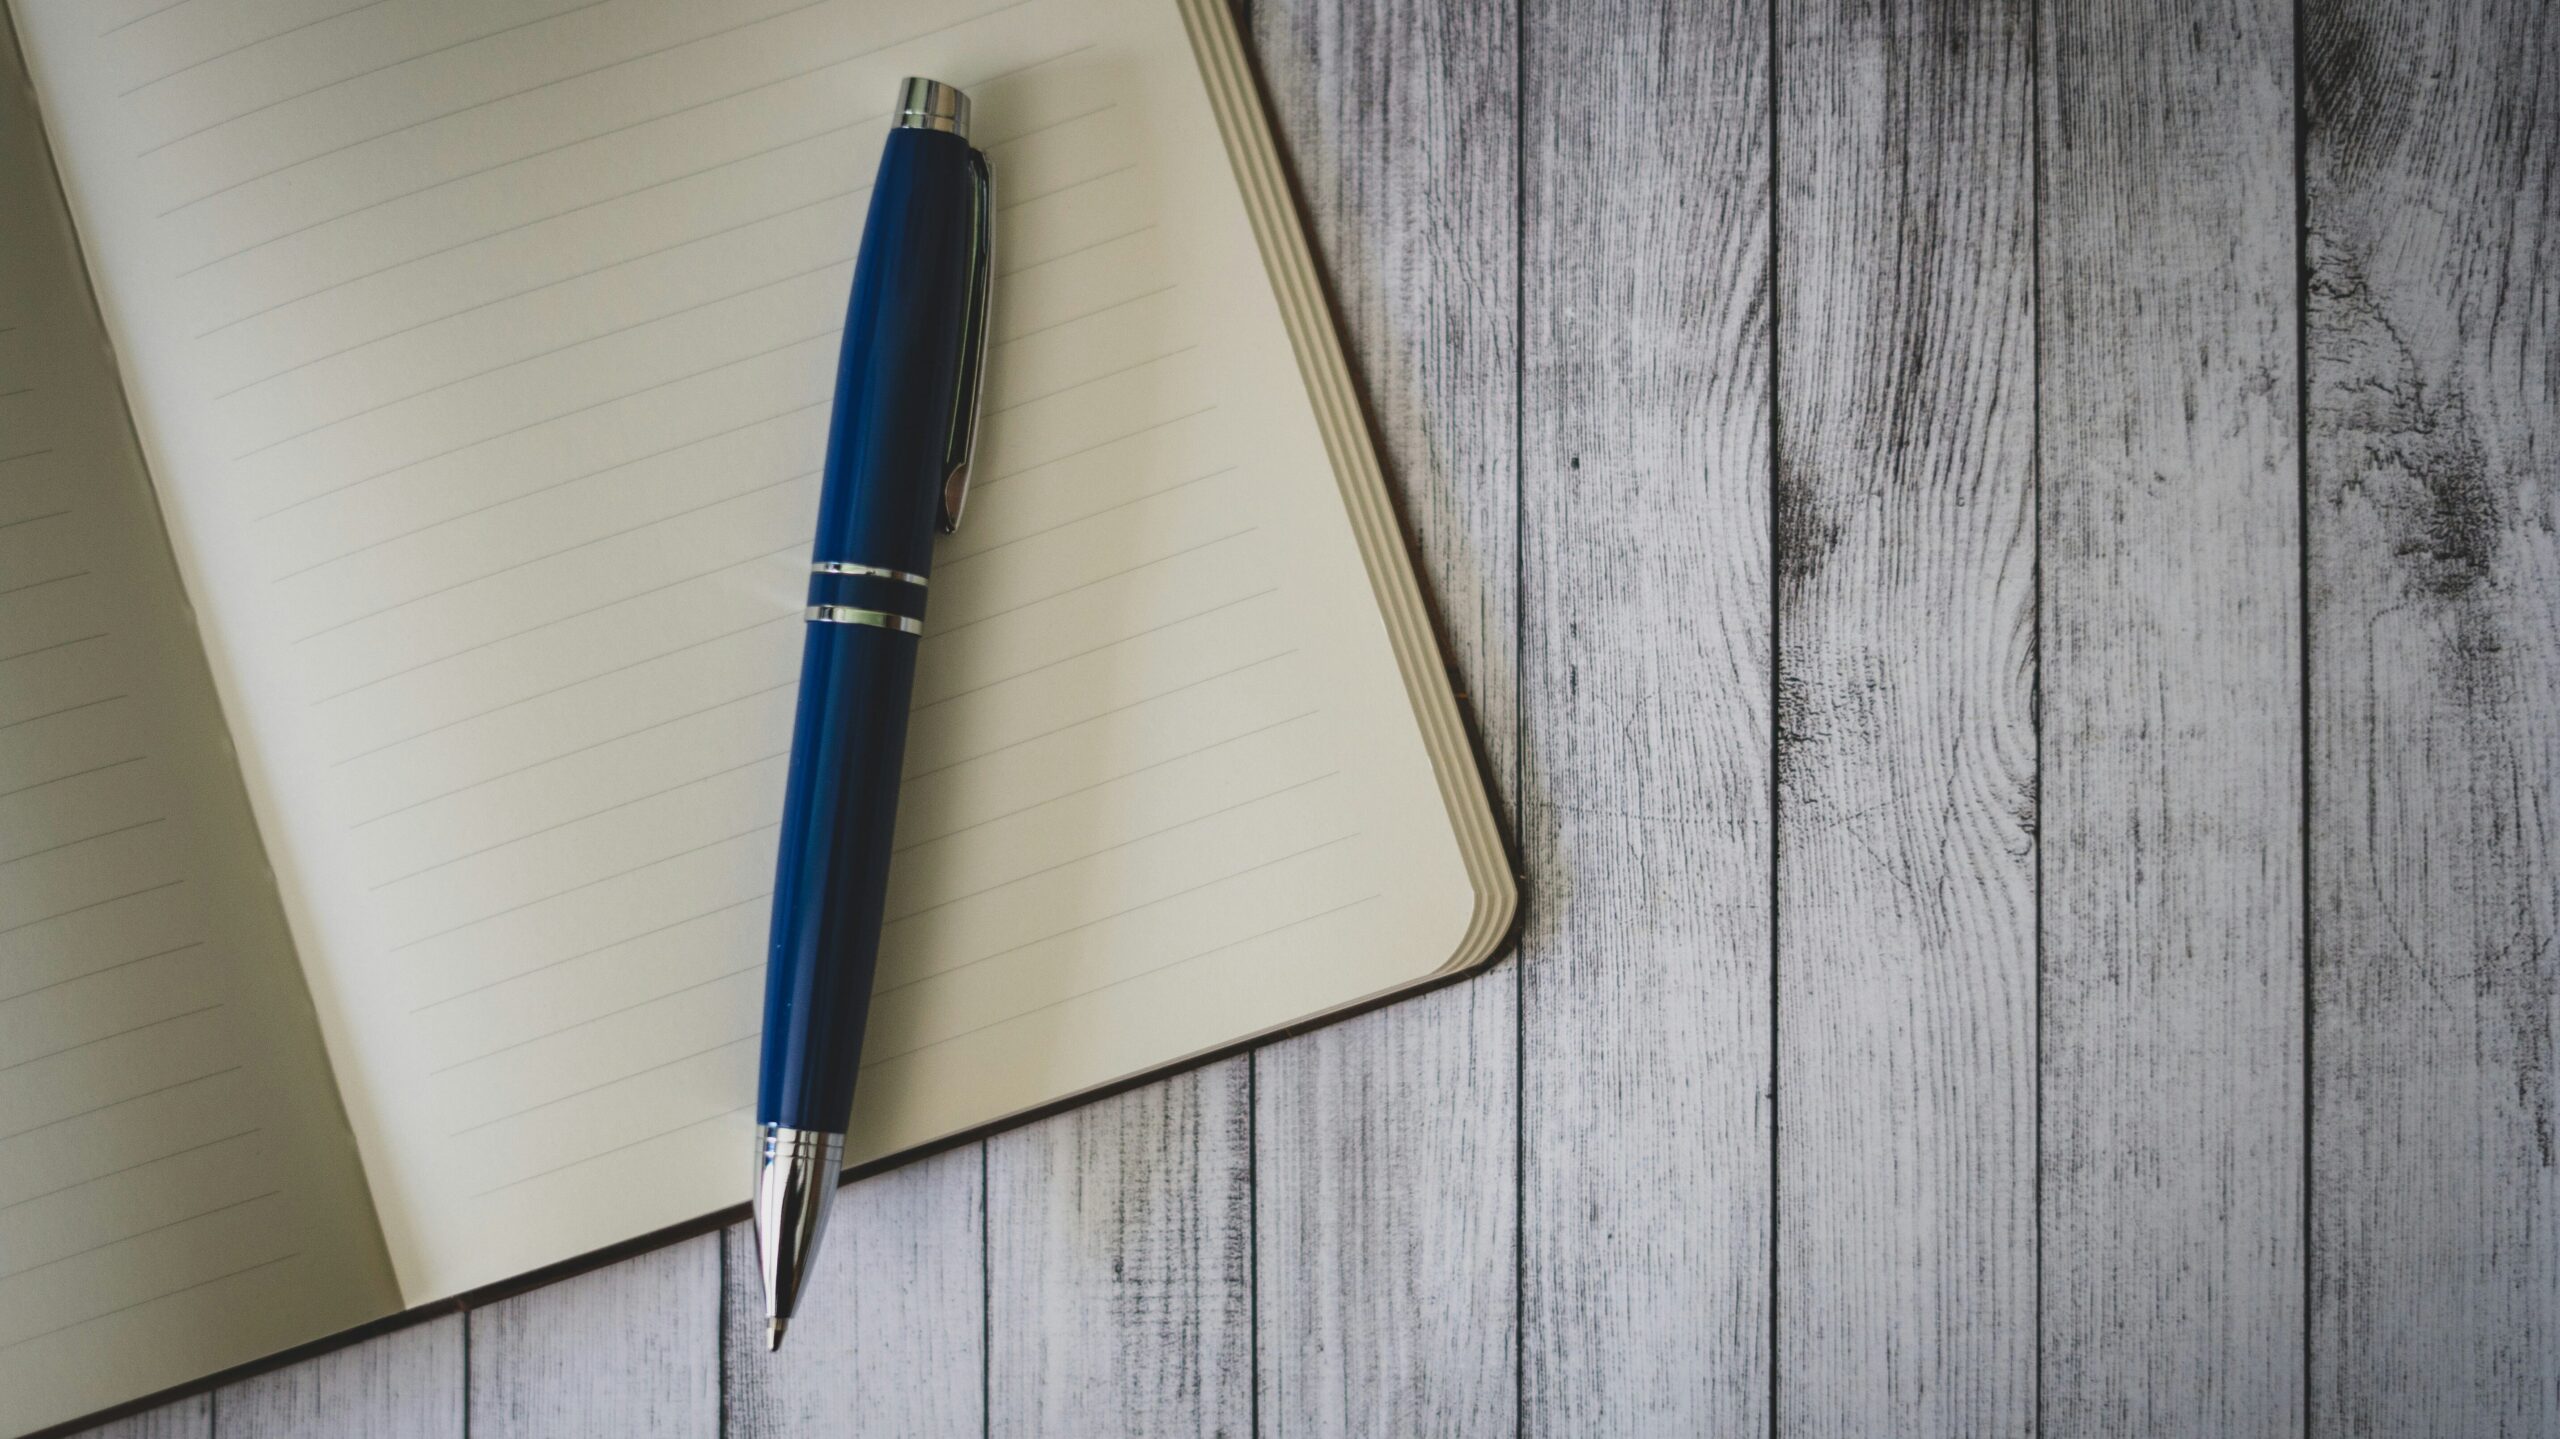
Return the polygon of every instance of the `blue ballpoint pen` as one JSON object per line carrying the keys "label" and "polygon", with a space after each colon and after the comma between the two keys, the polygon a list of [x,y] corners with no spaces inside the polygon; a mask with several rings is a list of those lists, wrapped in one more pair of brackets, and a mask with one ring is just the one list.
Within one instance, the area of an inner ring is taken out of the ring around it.
{"label": "blue ballpoint pen", "polygon": [[967,488],[988,319],[992,214],[986,157],[969,143],[969,101],[959,90],[932,80],[905,79],[879,166],[852,281],[823,477],[774,898],[760,1074],[754,1218],[771,1348],[778,1348],[818,1246],[838,1183],[881,933],[900,774],[935,531],[956,527]]}

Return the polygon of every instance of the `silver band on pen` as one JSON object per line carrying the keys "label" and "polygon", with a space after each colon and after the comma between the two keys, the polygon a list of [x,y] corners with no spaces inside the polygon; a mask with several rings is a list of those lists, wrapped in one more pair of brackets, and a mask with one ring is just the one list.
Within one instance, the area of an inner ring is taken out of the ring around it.
{"label": "silver band on pen", "polygon": [[805,619],[814,622],[864,625],[920,636],[925,632],[921,621],[904,616],[871,609],[831,604],[810,605],[805,612]]}
{"label": "silver band on pen", "polygon": [[903,582],[921,588],[928,587],[927,576],[911,572],[850,562],[818,561],[811,565],[813,573],[832,575],[879,578]]}

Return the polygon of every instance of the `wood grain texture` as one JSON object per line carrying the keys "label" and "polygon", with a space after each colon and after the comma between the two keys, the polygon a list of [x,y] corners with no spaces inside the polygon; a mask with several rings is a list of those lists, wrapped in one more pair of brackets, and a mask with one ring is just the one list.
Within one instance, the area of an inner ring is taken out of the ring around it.
{"label": "wood grain texture", "polygon": [[1866,0],[1778,7],[1777,495],[1778,643],[1778,1430],[1788,1434],[1978,1435],[2028,1432],[2035,1404],[2035,996],[2031,14],[2014,0],[1908,7]]}
{"label": "wood grain texture", "polygon": [[724,1439],[797,1439],[857,1432],[901,1439],[957,1439],[984,1434],[984,1256],[981,1146],[971,1144],[847,1186],[837,1196],[818,1270],[780,1353],[766,1352],[764,1301],[749,1224],[725,1231],[723,1325]]}
{"label": "wood grain texture", "polygon": [[[1252,26],[1259,69],[1393,483],[1499,792],[1514,767],[1516,542],[1516,62],[1509,8],[1451,0],[1260,0]],[[1255,1071],[1259,1430],[1266,1435],[1495,1435],[1515,1424],[1516,1206],[1502,1201],[1516,1184],[1516,967],[1506,964],[1470,981],[1260,1050]]]}
{"label": "wood grain texture", "polygon": [[2299,532],[2290,5],[2283,0],[2140,0],[2091,6],[2046,3],[2041,30],[2040,417],[2042,987],[2041,1414],[2045,1434],[2294,1435],[2303,1429],[2301,1205],[2303,1018]]}
{"label": "wood grain texture", "polygon": [[1203,1067],[988,1140],[988,1433],[991,1437],[1064,1435],[1245,1436],[1252,1432],[1251,1094],[1248,1061],[1238,1058]]}
{"label": "wood grain texture", "polygon": [[1759,3],[1538,3],[1525,16],[1522,840],[1530,868],[1523,973],[1523,1405],[1528,1433],[1551,1436],[1762,1433],[1768,1423],[1770,1180],[1770,770],[1768,9]]}
{"label": "wood grain texture", "polygon": [[636,1439],[696,1439],[716,1432],[719,1421],[721,1255],[719,1235],[704,1235],[472,1311],[468,1318],[468,1432],[473,1439],[545,1439],[564,1434],[608,1434]]}
{"label": "wood grain texture", "polygon": [[2404,6],[2322,0],[2307,7],[2305,43],[2313,1010],[2312,1413],[2321,1435],[2560,1434],[2560,1034],[2560,340],[2560,16],[2547,4]]}
{"label": "wood grain texture", "polygon": [[291,1367],[226,1386],[215,1394],[213,1439],[337,1439],[358,1434],[366,1439],[463,1439],[466,1431],[465,1316],[449,1315],[389,1333]]}

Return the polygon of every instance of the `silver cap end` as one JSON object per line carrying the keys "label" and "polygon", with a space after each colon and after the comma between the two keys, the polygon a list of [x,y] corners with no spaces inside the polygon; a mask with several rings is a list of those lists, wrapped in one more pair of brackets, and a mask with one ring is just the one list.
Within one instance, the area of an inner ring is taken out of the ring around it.
{"label": "silver cap end", "polygon": [[923,77],[908,77],[901,81],[898,101],[893,116],[893,126],[897,128],[919,128],[945,131],[966,140],[970,131],[970,101],[962,91],[945,83]]}
{"label": "silver cap end", "polygon": [[777,1348],[814,1260],[841,1177],[844,1135],[760,1125],[752,1211],[761,1277],[766,1299],[769,1348]]}

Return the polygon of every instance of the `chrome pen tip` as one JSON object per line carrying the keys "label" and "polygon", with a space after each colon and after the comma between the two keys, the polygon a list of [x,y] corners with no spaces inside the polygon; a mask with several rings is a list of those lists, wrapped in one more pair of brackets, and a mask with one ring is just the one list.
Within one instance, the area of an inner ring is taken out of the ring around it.
{"label": "chrome pen tip", "polygon": [[778,1349],[787,1320],[796,1312],[841,1177],[844,1136],[767,1124],[759,1127],[756,1174],[751,1209],[768,1322],[768,1350]]}

